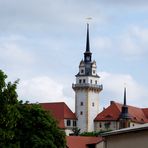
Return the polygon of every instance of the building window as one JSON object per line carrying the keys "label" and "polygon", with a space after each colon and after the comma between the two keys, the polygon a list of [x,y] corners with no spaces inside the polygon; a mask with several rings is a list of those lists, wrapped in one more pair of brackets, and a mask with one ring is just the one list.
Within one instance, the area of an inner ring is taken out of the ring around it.
{"label": "building window", "polygon": [[82,68],[81,71],[82,75],[84,72],[84,70]]}
{"label": "building window", "polygon": [[133,126],[135,126],[134,123]]}
{"label": "building window", "polygon": [[67,120],[67,126],[71,126],[71,121],[69,120]]}
{"label": "building window", "polygon": [[92,84],[92,80],[90,80],[91,85]]}
{"label": "building window", "polygon": [[83,83],[85,83],[85,79],[83,79]]}
{"label": "building window", "polygon": [[99,127],[102,128],[102,123],[101,124],[100,122]]}
{"label": "building window", "polygon": [[73,121],[73,126],[77,126],[76,121]]}
{"label": "building window", "polygon": [[94,105],[94,101],[92,104],[93,108],[95,104]]}
{"label": "building window", "polygon": [[83,111],[82,112],[81,110],[80,115],[83,115]]}
{"label": "building window", "polygon": [[110,122],[106,122],[104,125],[107,130],[110,128],[110,124],[112,124]]}
{"label": "building window", "polygon": [[96,79],[95,84],[97,84],[97,80]]}
{"label": "building window", "polygon": [[81,79],[79,79],[79,83],[81,83]]}
{"label": "building window", "polygon": [[83,102],[80,102],[80,105],[83,106]]}
{"label": "building window", "polygon": [[93,74],[95,74],[95,70],[93,70]]}

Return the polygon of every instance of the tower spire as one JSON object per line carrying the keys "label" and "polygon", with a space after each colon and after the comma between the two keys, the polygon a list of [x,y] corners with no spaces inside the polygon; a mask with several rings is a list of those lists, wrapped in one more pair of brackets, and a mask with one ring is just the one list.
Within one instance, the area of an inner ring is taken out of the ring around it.
{"label": "tower spire", "polygon": [[126,86],[124,89],[124,106],[126,106]]}
{"label": "tower spire", "polygon": [[84,62],[86,63],[90,63],[91,61],[91,57],[92,53],[90,52],[90,48],[89,35],[89,25],[87,22],[87,29],[86,42],[86,50],[84,54]]}
{"label": "tower spire", "polygon": [[86,46],[86,52],[90,52],[90,48],[89,35],[89,24],[87,22],[87,33]]}
{"label": "tower spire", "polygon": [[126,128],[130,126],[130,120],[131,118],[128,112],[128,107],[126,103],[126,87],[124,87],[124,103],[121,110],[120,119],[120,128]]}

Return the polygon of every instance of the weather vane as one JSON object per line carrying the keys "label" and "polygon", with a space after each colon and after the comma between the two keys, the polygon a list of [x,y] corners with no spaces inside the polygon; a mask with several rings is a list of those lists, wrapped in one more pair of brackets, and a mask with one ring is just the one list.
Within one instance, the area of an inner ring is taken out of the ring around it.
{"label": "weather vane", "polygon": [[84,19],[88,20],[87,21],[88,24],[92,19],[92,17],[88,17]]}

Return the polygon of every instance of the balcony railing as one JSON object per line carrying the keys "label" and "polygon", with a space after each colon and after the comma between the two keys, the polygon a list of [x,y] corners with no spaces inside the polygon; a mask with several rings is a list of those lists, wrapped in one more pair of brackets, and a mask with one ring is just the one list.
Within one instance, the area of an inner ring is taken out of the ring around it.
{"label": "balcony railing", "polygon": [[72,84],[72,88],[80,88],[78,87],[82,88],[80,87],[89,88],[96,88],[102,90],[103,89],[103,85],[101,84],[102,85],[94,84],[84,83],[82,84]]}

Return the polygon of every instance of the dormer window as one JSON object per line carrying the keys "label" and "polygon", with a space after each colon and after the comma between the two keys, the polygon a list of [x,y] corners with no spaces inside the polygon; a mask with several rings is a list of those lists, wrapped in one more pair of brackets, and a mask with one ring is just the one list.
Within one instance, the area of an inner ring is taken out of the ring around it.
{"label": "dormer window", "polygon": [[95,72],[97,71],[93,70],[93,74],[97,73]]}
{"label": "dormer window", "polygon": [[82,68],[81,70],[81,74],[84,74],[84,70]]}

